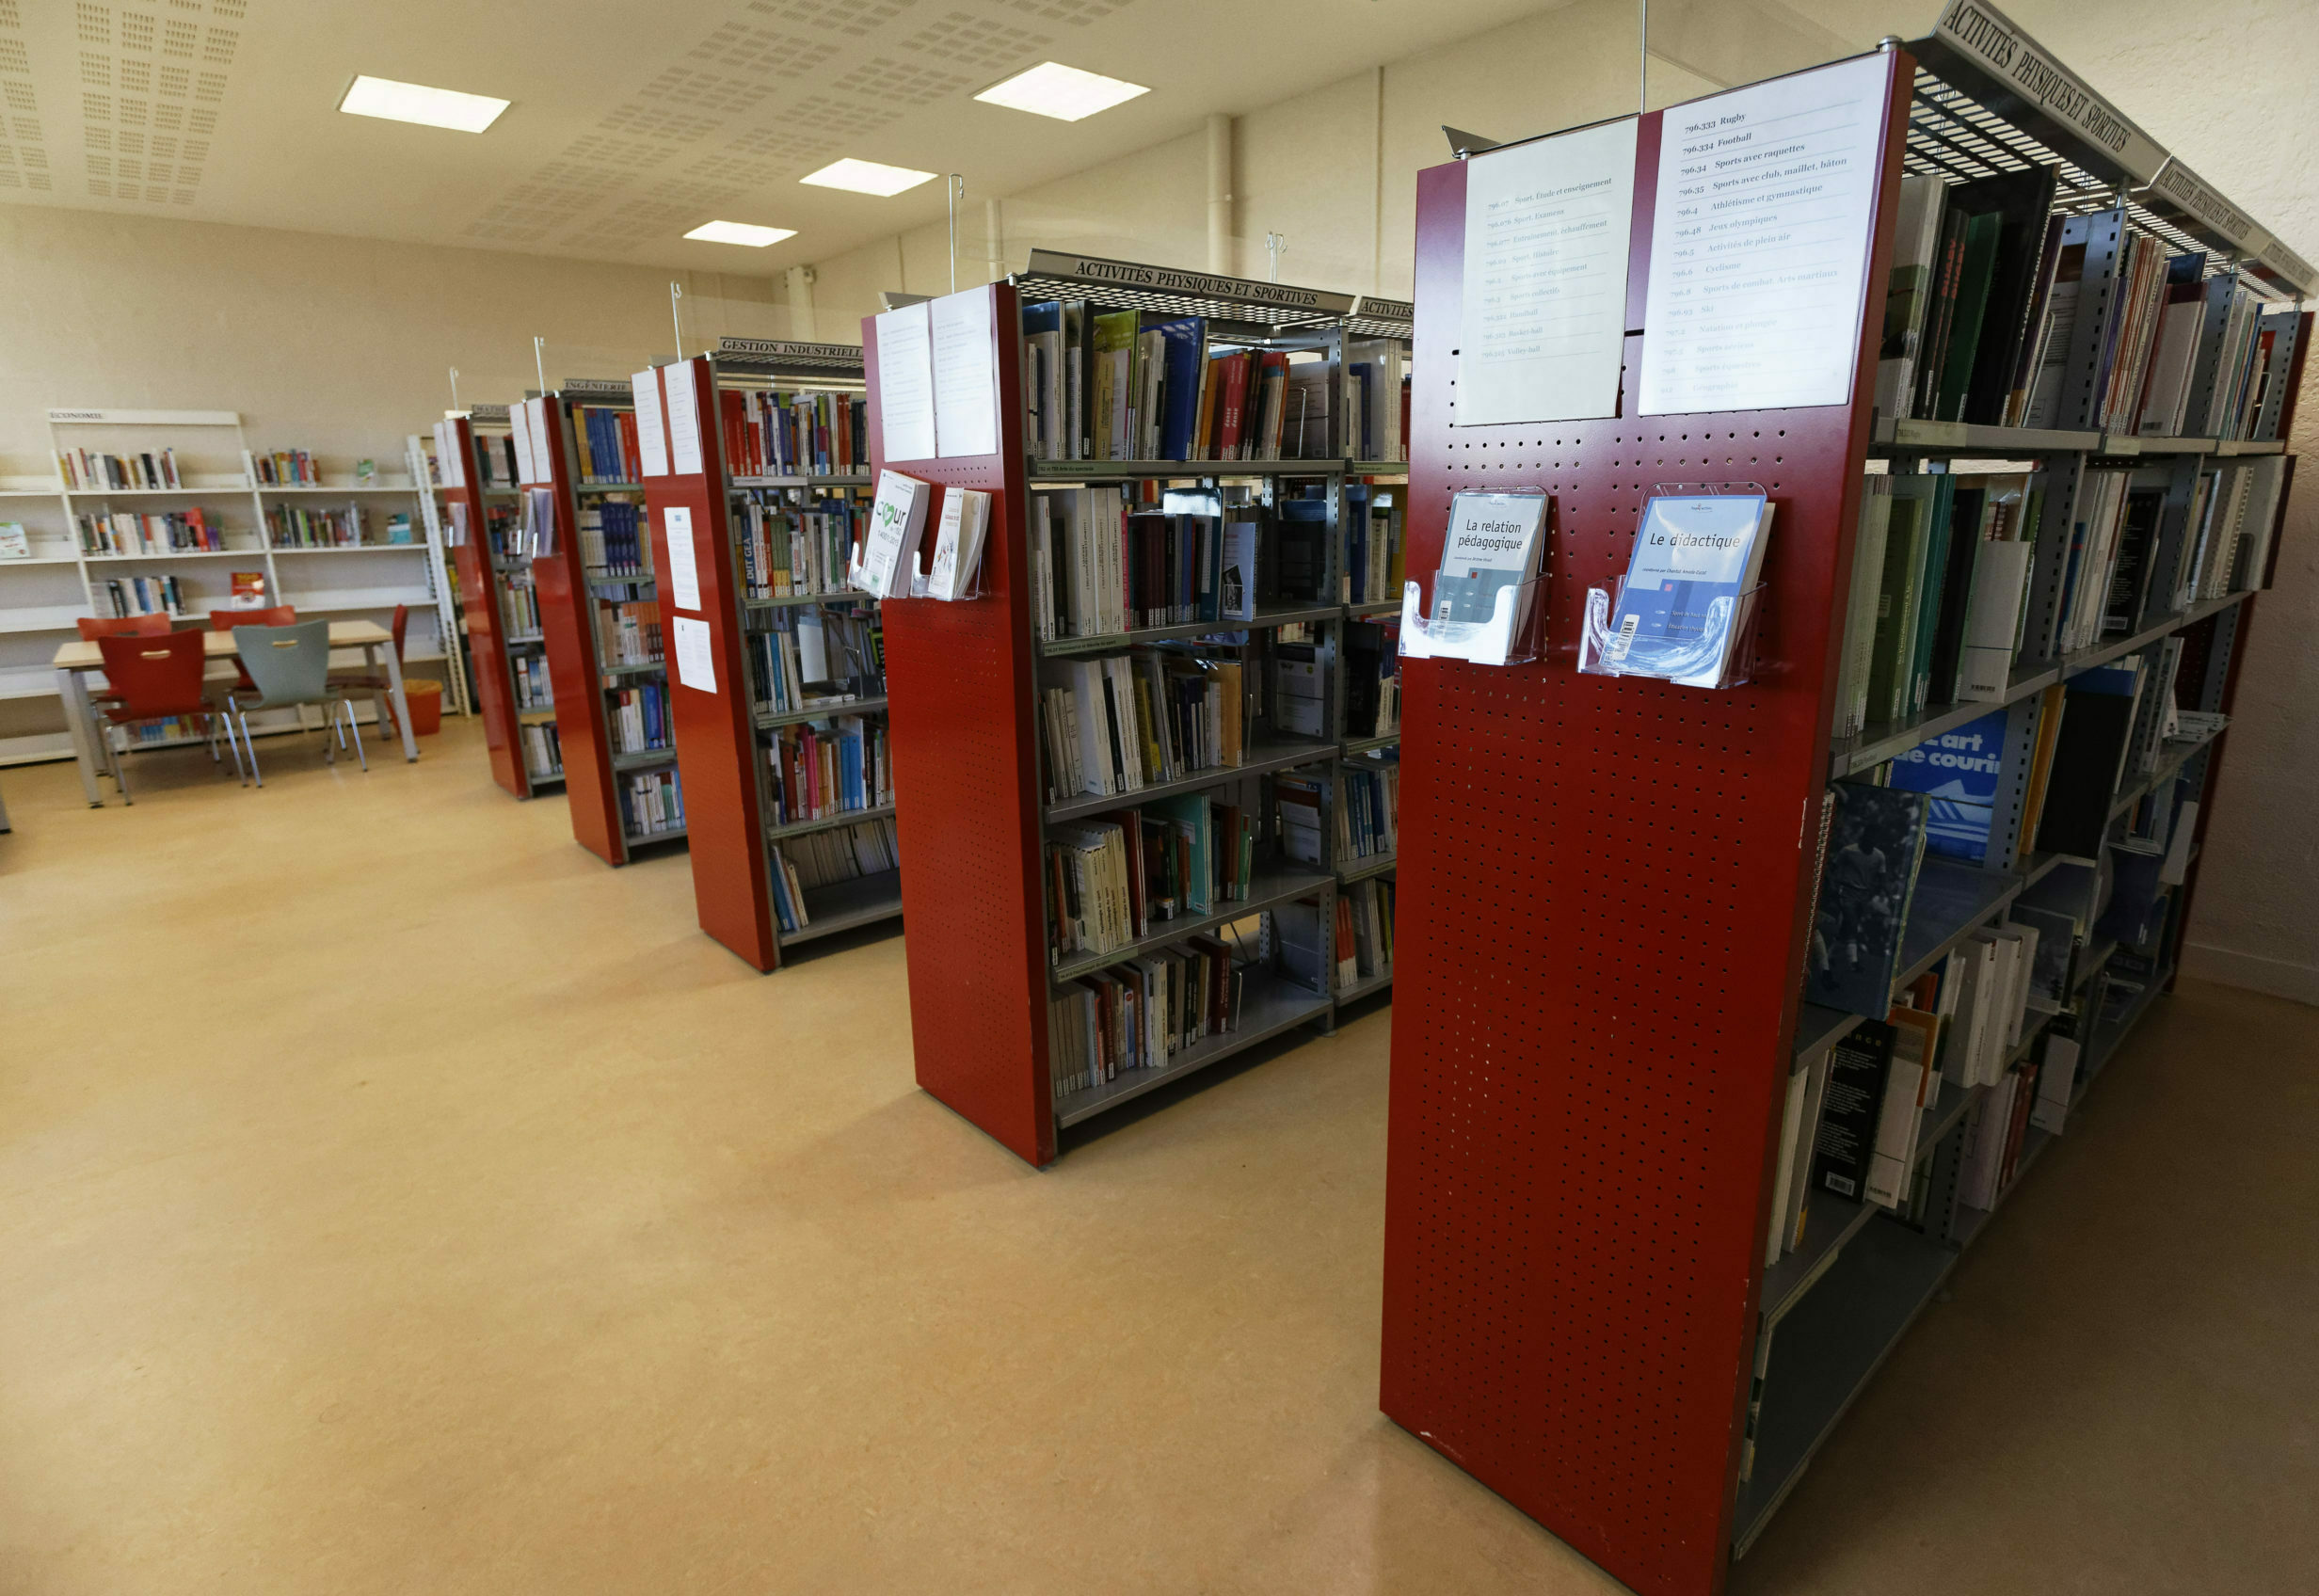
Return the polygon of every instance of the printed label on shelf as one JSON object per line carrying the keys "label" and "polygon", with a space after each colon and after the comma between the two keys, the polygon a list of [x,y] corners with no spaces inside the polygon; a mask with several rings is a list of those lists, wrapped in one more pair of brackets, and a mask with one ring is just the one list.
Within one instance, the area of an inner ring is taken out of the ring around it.
{"label": "printed label on shelf", "polygon": [[2139,129],[2044,51],[2005,15],[1981,0],[1953,0],[1935,24],[1934,37],[1971,58],[2023,97],[2101,149],[2142,184],[2157,177],[2165,152]]}
{"label": "printed label on shelf", "polygon": [[679,475],[701,474],[705,469],[698,411],[694,360],[685,360],[664,369],[665,408],[672,472]]}
{"label": "printed label on shelf", "polygon": [[923,303],[880,313],[876,320],[883,456],[887,463],[932,458],[937,454],[929,304]]}
{"label": "printed label on shelf", "polygon": [[980,456],[999,452],[994,295],[984,287],[933,300],[930,308],[937,446],[941,456]]}
{"label": "printed label on shelf", "polygon": [[679,615],[674,620],[676,667],[679,685],[711,694],[717,693],[710,630],[707,621]]}
{"label": "printed label on shelf", "polygon": [[633,374],[631,382],[635,412],[642,473],[648,478],[668,475],[668,458],[663,423],[660,375],[656,367]]}
{"label": "printed label on shelf", "polygon": [[1878,178],[1878,153],[1887,109],[1888,58],[1879,54],[1767,82],[1671,108],[1664,122],[1655,200],[1639,413],[1652,415],[1839,405],[1851,398]]}
{"label": "printed label on shelf", "polygon": [[664,512],[672,598],[675,608],[696,611],[703,609],[699,591],[696,548],[689,506],[670,505]]}
{"label": "printed label on shelf", "polygon": [[1456,423],[1477,425],[1610,417],[1617,412],[1625,324],[1626,283],[1636,158],[1637,120],[1632,118],[1472,156],[1468,161]]}

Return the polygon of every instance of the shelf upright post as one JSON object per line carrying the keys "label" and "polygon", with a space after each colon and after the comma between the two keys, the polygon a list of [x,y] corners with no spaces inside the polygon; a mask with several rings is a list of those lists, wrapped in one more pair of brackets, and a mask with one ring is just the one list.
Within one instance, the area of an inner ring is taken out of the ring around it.
{"label": "shelf upright post", "polygon": [[447,535],[440,503],[440,487],[429,471],[430,461],[424,439],[411,434],[406,439],[406,454],[425,531],[430,585],[445,658],[446,693],[457,713],[464,717],[472,713],[458,626],[458,606],[453,592],[446,562]]}
{"label": "shelf upright post", "polygon": [[575,839],[614,867],[630,860],[614,774],[592,601],[578,534],[577,498],[567,407],[559,394],[549,394],[518,407],[517,424],[533,423],[533,484],[552,490],[556,521],[553,550],[532,559],[531,568],[557,715],[557,731],[564,762],[565,787]]}
{"label": "shelf upright post", "polygon": [[[1391,1417],[1644,1596],[1711,1596],[1727,1572],[1757,1329],[1766,1225],[1797,1014],[1850,560],[1876,388],[1878,345],[1914,62],[1899,50],[1882,55],[1885,116],[1873,156],[1879,179],[1850,402],[1810,408],[1640,417],[1636,407],[1664,111],[1639,117],[1627,301],[1623,417],[1453,429],[1468,168],[1457,161],[1417,174],[1416,340],[1407,569],[1430,584],[1469,446],[1491,448],[1490,487],[1538,487],[1552,495],[1542,659],[1499,669],[1443,659],[1404,662],[1404,764],[1386,1208],[1381,1407]],[[1624,572],[1651,482],[1760,480],[1780,508],[1763,576],[1769,595],[1754,683],[1726,694],[1574,670],[1586,592]]]}
{"label": "shelf upright post", "polygon": [[[768,883],[766,843],[758,796],[758,753],[750,703],[740,580],[733,557],[727,475],[714,365],[708,356],[654,368],[670,474],[647,477],[645,488],[666,643],[670,707],[699,925],[760,973],[778,967],[778,944]],[[679,457],[673,410],[689,405],[697,457]],[[707,629],[701,661],[688,668],[681,633],[694,626]],[[678,575],[688,564],[696,574],[698,608],[688,607]],[[671,537],[682,538],[687,550],[682,565],[671,559]]]}
{"label": "shelf upright post", "polygon": [[[443,493],[455,521],[464,518],[467,535],[451,548],[459,576],[467,646],[472,662],[475,707],[484,722],[487,747],[494,781],[520,800],[535,795],[522,748],[488,513],[487,480],[482,473],[472,415],[456,415],[440,423],[438,457],[444,469]],[[450,640],[456,667],[457,638]]]}

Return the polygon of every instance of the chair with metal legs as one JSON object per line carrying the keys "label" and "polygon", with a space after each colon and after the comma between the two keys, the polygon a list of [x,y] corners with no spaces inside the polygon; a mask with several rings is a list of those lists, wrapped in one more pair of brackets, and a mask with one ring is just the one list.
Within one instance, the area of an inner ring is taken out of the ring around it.
{"label": "chair with metal legs", "polygon": [[[263,787],[247,717],[249,710],[301,707],[310,703],[323,707],[337,745],[325,744],[331,764],[352,732],[352,743],[365,772],[367,761],[347,694],[328,680],[329,642],[327,619],[284,626],[244,626],[232,629],[243,668],[254,684],[254,692],[234,691],[228,701],[240,726],[244,749],[248,750],[253,778]],[[344,710],[344,726],[339,721],[339,710]]]}
{"label": "chair with metal legs", "polygon": [[[120,753],[111,734],[113,729],[145,722],[183,717],[198,719],[207,726],[216,709],[203,692],[206,662],[202,633],[189,630],[153,636],[118,635],[96,638],[110,690],[102,707],[106,723],[100,727],[100,743],[123,803],[132,803]],[[234,749],[237,775],[242,772],[240,749]]]}

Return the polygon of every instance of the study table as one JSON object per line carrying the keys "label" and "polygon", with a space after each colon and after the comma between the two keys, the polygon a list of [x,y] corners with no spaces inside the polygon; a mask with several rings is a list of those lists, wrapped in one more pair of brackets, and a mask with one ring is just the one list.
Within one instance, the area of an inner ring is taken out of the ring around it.
{"label": "study table", "polygon": [[[94,640],[79,640],[60,645],[53,660],[76,758],[89,806],[101,807],[103,801],[98,784],[98,737],[103,734],[91,705],[87,678],[104,668],[102,651]],[[390,630],[371,620],[331,621],[328,633],[331,649],[361,649],[367,670],[376,675],[381,663],[391,686],[389,694],[407,761],[416,761],[418,751],[406,699],[402,672]],[[238,656],[232,630],[204,630],[204,660],[213,662],[232,661]]]}

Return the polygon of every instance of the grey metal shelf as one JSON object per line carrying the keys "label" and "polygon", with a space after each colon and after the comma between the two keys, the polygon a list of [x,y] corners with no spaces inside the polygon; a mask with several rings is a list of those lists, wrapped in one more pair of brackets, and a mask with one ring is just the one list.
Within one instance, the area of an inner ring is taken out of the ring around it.
{"label": "grey metal shelf", "polygon": [[1335,997],[1335,1003],[1340,1007],[1364,999],[1388,988],[1393,981],[1393,972],[1389,967],[1379,974],[1357,980],[1351,984],[1339,990]]}
{"label": "grey metal shelf", "polygon": [[1207,1037],[1176,1053],[1163,1068],[1126,1071],[1112,1080],[1061,1097],[1055,1105],[1056,1125],[1067,1128],[1311,1021],[1326,1018],[1335,1006],[1330,995],[1306,988],[1271,971],[1251,967],[1244,969],[1239,1025],[1234,1030]]}
{"label": "grey metal shelf", "polygon": [[1393,871],[1397,869],[1398,851],[1378,854],[1350,858],[1340,862],[1335,868],[1336,878],[1345,885],[1351,885]]}
{"label": "grey metal shelf", "polygon": [[1254,875],[1247,899],[1231,901],[1207,915],[1162,921],[1153,934],[1106,952],[1075,954],[1052,966],[1049,981],[1057,984],[1144,956],[1176,941],[1331,888],[1335,884],[1330,874],[1279,870]]}
{"label": "grey metal shelf", "polygon": [[899,870],[888,870],[846,881],[803,889],[807,922],[794,932],[783,931],[776,933],[778,944],[787,947],[902,916],[904,908]]}
{"label": "grey metal shelf", "polygon": [[686,827],[680,826],[661,831],[648,833],[625,833],[627,845],[632,849],[655,844],[684,839],[687,834]]}
{"label": "grey metal shelf", "polygon": [[863,715],[886,711],[889,700],[883,694],[873,697],[840,700],[819,706],[786,711],[756,710],[753,715],[754,726],[760,730],[848,715]]}
{"label": "grey metal shelf", "polygon": [[675,762],[678,757],[675,747],[671,747],[612,754],[609,765],[616,773],[646,769]]}
{"label": "grey metal shelf", "polygon": [[1398,730],[1380,736],[1345,741],[1340,746],[1341,756],[1350,758],[1387,747],[1397,746],[1401,740],[1401,731]]}
{"label": "grey metal shelf", "polygon": [[1144,804],[1149,801],[1198,791],[1248,777],[1272,773],[1332,758],[1336,755],[1337,744],[1318,740],[1277,738],[1248,747],[1241,764],[1209,768],[1175,781],[1147,785],[1136,790],[1105,796],[1086,795],[1045,806],[1045,819],[1049,824]]}
{"label": "grey metal shelf", "polygon": [[1927,858],[1923,864],[1902,939],[1902,969],[1895,985],[1905,985],[1915,981],[1996,911],[2010,903],[2024,888],[2027,879],[2012,872],[1993,871]]}
{"label": "grey metal shelf", "polygon": [[1207,460],[1059,461],[1034,459],[1028,462],[1027,476],[1033,486],[1043,483],[1064,485],[1151,479],[1222,479],[1345,474],[1346,463],[1343,459],[1320,459],[1218,461]]}
{"label": "grey metal shelf", "polygon": [[1395,617],[1400,614],[1403,603],[1399,599],[1346,605],[1344,610],[1348,619],[1367,620]]}
{"label": "grey metal shelf", "polygon": [[764,487],[797,487],[867,486],[873,480],[868,472],[752,476],[732,476],[728,478],[728,487],[735,488]]}
{"label": "grey metal shelf", "polygon": [[665,673],[665,661],[645,662],[600,665],[600,675],[608,678],[626,678]]}
{"label": "grey metal shelf", "polygon": [[1839,1040],[1859,1025],[1864,1016],[1806,1002],[1799,1004],[1790,1069],[1800,1068],[1812,1056]]}
{"label": "grey metal shelf", "polygon": [[874,596],[858,590],[846,589],[829,593],[746,598],[742,601],[743,611],[765,611],[826,603],[846,603],[874,601]]}
{"label": "grey metal shelf", "polygon": [[640,482],[615,482],[611,483],[576,483],[574,489],[576,495],[586,495],[626,491],[631,492],[643,491],[645,486]]}
{"label": "grey metal shelf", "polygon": [[1083,636],[1040,640],[1039,652],[1048,657],[1080,655],[1115,650],[1136,646],[1243,630],[1267,630],[1289,624],[1336,621],[1342,614],[1342,606],[1317,604],[1277,607],[1256,611],[1251,619],[1206,621]]}
{"label": "grey metal shelf", "polygon": [[892,817],[896,814],[895,805],[888,804],[864,809],[845,811],[831,816],[780,825],[769,825],[764,833],[768,841],[776,842],[795,837],[859,822]]}
{"label": "grey metal shelf", "polygon": [[1875,453],[1968,453],[2007,457],[2093,451],[2102,442],[2102,433],[2090,431],[2037,429],[1973,424],[1965,423],[1879,418],[1870,446]]}

